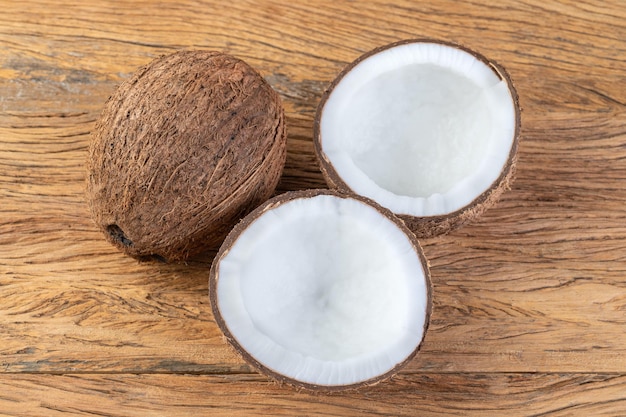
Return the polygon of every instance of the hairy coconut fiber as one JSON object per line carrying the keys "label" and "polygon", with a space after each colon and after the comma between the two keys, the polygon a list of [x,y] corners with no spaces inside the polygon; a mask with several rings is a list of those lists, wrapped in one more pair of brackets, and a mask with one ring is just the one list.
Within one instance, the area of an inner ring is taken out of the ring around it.
{"label": "hairy coconut fiber", "polygon": [[202,51],[183,51],[158,58],[136,72],[132,78],[121,84],[107,102],[93,132],[88,161],[87,195],[93,218],[108,240],[128,255],[141,259],[153,258],[169,261],[180,261],[205,250],[217,248],[234,224],[247,213],[272,195],[281,174],[286,154],[286,136],[283,110],[279,96],[257,72],[243,61],[223,53]]}

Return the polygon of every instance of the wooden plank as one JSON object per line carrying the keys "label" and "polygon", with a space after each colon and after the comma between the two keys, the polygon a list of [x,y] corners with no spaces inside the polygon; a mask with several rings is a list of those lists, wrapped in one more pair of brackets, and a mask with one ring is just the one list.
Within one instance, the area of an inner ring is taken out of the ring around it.
{"label": "wooden plank", "polygon": [[[0,165],[2,216],[0,221],[2,324],[1,364],[6,371],[144,371],[237,372],[246,367],[223,345],[208,308],[206,278],[210,255],[184,266],[140,265],[117,254],[92,227],[83,198],[84,158],[91,128],[103,101],[117,82],[153,56],[184,46],[201,46],[218,29],[223,37],[211,37],[212,47],[223,47],[253,61],[283,95],[288,110],[289,156],[280,191],[323,186],[310,143],[312,117],[322,89],[341,66],[371,46],[391,40],[382,29],[356,37],[356,24],[371,22],[382,6],[392,11],[375,27],[397,25],[396,37],[407,35],[414,23],[435,17],[430,35],[460,36],[461,24],[474,17],[476,27],[463,28],[463,37],[470,45],[485,33],[478,26],[488,9],[472,4],[463,18],[450,14],[442,3],[440,11],[418,10],[407,4],[341,9],[332,3],[322,7],[269,5],[278,12],[278,31],[293,31],[295,36],[280,38],[259,22],[263,14],[246,14],[243,5],[218,10],[224,21],[239,25],[228,30],[250,37],[224,38],[227,29],[192,20],[189,6],[173,6],[157,12],[165,28],[186,17],[197,29],[184,31],[187,44],[160,31],[144,30],[134,24],[155,10],[140,2],[137,8],[69,5],[49,8],[44,1],[40,8],[10,3],[2,17],[2,89]],[[610,88],[612,84],[623,85],[624,75],[614,60],[624,49],[621,23],[603,13],[591,13],[594,3],[548,9],[556,32],[532,24],[533,4],[512,6],[510,18],[503,19],[504,9],[488,10],[502,40],[491,39],[480,49],[502,60],[516,78],[524,110],[524,134],[517,183],[501,204],[476,224],[448,236],[424,242],[432,264],[436,295],[433,323],[421,356],[409,366],[411,370],[480,371],[625,371],[623,312],[626,308],[624,285],[626,234],[624,224],[625,135],[619,116],[624,115],[625,90]],[[331,14],[353,38],[338,45],[325,24]],[[499,26],[504,24],[536,30],[531,39]],[[302,22],[304,15],[316,39],[306,34],[304,24],[286,27],[286,22]],[[235,22],[233,16],[242,13],[244,18]],[[444,24],[443,17],[456,19]]]}
{"label": "wooden plank", "polygon": [[0,408],[5,415],[18,416],[60,416],[89,415],[130,417],[147,415],[172,417],[196,415],[229,416],[248,416],[252,415],[291,416],[297,415],[316,416],[461,416],[465,417],[503,415],[512,416],[613,416],[626,414],[626,376],[595,374],[425,374],[421,375],[406,375],[391,382],[357,392],[327,395],[310,394],[271,384],[258,377],[247,375],[216,376],[192,375],[8,375],[0,377]]}
{"label": "wooden plank", "polygon": [[[626,74],[623,69],[626,52],[626,10],[620,0],[563,2],[537,0],[459,3],[455,1],[285,2],[277,1],[242,2],[58,1],[43,0],[24,2],[0,1],[0,341],[0,373],[64,373],[69,372],[230,374],[226,376],[96,375],[57,376],[7,375],[0,378],[7,404],[19,415],[26,399],[41,415],[43,394],[58,408],[77,413],[95,407],[106,414],[105,405],[92,404],[100,386],[112,398],[102,403],[116,410],[130,402],[167,415],[184,415],[186,401],[201,407],[227,407],[232,398],[254,398],[236,411],[241,414],[252,409],[282,414],[307,408],[320,414],[347,413],[365,400],[364,413],[456,415],[488,415],[504,410],[513,415],[624,414],[623,376],[626,372],[625,314],[626,308],[626,186]],[[523,135],[517,180],[498,206],[479,221],[449,235],[424,242],[435,285],[433,322],[422,351],[394,383],[368,390],[367,397],[322,397],[320,406],[303,394],[289,394],[252,375],[240,375],[252,371],[225,346],[211,315],[207,295],[207,273],[211,260],[210,252],[184,265],[140,264],[119,254],[104,241],[91,223],[83,196],[85,159],[90,132],[105,99],[122,79],[157,55],[183,48],[221,49],[234,54],[256,66],[284,98],[289,132],[288,159],[278,192],[324,186],[311,145],[312,120],[322,91],[345,64],[369,49],[401,38],[432,37],[461,42],[504,64],[515,80],[523,109]],[[204,393],[232,385],[213,405]],[[275,408],[258,405],[276,398]]]}

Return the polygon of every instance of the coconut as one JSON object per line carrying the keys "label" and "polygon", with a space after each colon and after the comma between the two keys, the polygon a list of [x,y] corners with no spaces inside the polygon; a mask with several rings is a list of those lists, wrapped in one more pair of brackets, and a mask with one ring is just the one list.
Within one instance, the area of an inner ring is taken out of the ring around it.
{"label": "coconut", "polygon": [[89,151],[87,197],[93,218],[108,240],[128,255],[141,259],[182,260],[207,249],[217,249],[228,232],[239,219],[272,195],[281,174],[286,155],[286,136],[283,110],[280,97],[257,71],[241,60],[220,52],[198,51],[182,51],[161,57],[140,69],[128,80],[122,83],[107,102],[93,132]]}
{"label": "coconut", "polygon": [[319,105],[314,125],[314,144],[323,175],[331,187],[370,198],[400,216],[419,237],[429,237],[446,233],[477,217],[496,202],[504,190],[510,187],[516,162],[520,128],[520,111],[517,94],[510,77],[503,67],[474,51],[452,43],[428,40],[407,40],[381,47],[363,55],[344,69],[325,92]]}
{"label": "coconut", "polygon": [[357,388],[379,382],[397,373],[418,351],[427,330],[432,306],[429,270],[421,248],[413,233],[392,212],[361,196],[347,196],[331,190],[307,190],[279,195],[256,209],[242,220],[227,237],[213,262],[209,280],[210,296],[214,317],[229,343],[249,364],[275,380],[305,389],[328,391]]}

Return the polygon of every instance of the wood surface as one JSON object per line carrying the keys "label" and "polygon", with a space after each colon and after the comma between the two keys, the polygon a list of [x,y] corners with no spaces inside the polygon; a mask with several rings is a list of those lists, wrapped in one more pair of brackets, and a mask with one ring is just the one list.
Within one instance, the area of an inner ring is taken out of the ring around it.
{"label": "wood surface", "polygon": [[[585,416],[626,416],[626,6],[622,0],[381,1],[102,1],[0,1],[0,414],[14,416],[81,415],[120,416],[256,415]],[[90,132],[108,95],[139,66],[164,53],[193,48],[225,51],[247,61],[262,73],[284,100],[289,137],[287,162],[278,192],[325,186],[311,143],[313,116],[324,89],[345,65],[370,49],[398,40],[425,37],[460,42],[506,67],[517,86],[522,108],[522,139],[516,181],[497,206],[478,221],[448,235],[422,242],[432,267],[435,311],[421,353],[394,379],[362,391],[318,396],[273,383],[251,369],[226,346],[212,316],[207,291],[211,252],[183,264],[137,263],[109,245],[91,222],[84,197],[85,164]]]}

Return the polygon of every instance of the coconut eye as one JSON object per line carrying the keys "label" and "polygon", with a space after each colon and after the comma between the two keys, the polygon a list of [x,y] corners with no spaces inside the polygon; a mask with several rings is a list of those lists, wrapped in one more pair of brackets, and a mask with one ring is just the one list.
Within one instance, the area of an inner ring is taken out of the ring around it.
{"label": "coconut eye", "polygon": [[477,216],[496,201],[502,191],[510,185],[516,156],[519,132],[520,114],[516,93],[506,71],[477,53],[454,45],[428,41],[409,41],[389,45],[366,54],[350,65],[337,77],[318,107],[314,138],[316,151],[329,185],[370,198],[402,217],[421,238],[446,232]]}
{"label": "coconut eye", "polygon": [[133,242],[127,238],[125,234],[119,226],[115,224],[111,224],[106,227],[106,231],[113,242],[120,244],[125,247],[129,247],[133,245]]}

